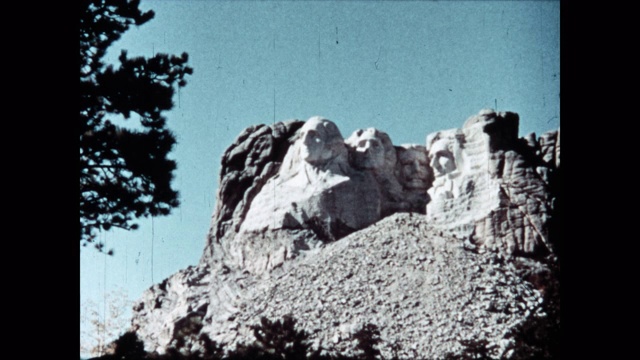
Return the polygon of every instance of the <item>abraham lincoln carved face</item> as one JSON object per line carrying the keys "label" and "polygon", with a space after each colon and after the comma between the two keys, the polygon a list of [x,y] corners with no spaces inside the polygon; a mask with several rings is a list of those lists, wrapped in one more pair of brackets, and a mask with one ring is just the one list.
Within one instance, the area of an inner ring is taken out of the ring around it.
{"label": "abraham lincoln carved face", "polygon": [[448,174],[452,172],[457,168],[454,156],[450,148],[450,140],[442,138],[433,143],[429,150],[429,160],[430,166],[434,171],[435,177],[440,177]]}

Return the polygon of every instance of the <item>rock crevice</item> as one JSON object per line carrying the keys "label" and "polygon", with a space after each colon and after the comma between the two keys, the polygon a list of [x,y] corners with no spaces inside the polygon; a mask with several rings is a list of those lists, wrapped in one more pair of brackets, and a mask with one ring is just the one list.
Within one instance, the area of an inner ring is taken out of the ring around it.
{"label": "rock crevice", "polygon": [[559,196],[557,181],[560,169],[560,130],[518,138],[519,117],[516,113],[484,110],[466,120],[462,127],[428,134],[425,144],[394,145],[388,134],[373,128],[356,130],[345,140],[335,123],[321,117],[246,128],[225,152],[222,159],[217,201],[203,255],[198,265],[184,269],[146,291],[134,310],[132,325],[148,351],[162,352],[178,343],[195,351],[200,333],[232,350],[236,345],[253,341],[251,327],[263,316],[275,320],[291,314],[312,337],[313,347],[346,354],[354,352],[354,333],[368,322],[377,325],[381,331],[383,357],[442,358],[448,353],[461,354],[466,344],[487,343],[494,358],[524,358],[526,353],[547,356],[550,350],[541,337],[553,335],[559,320],[559,305],[556,248],[560,242],[551,228]]}

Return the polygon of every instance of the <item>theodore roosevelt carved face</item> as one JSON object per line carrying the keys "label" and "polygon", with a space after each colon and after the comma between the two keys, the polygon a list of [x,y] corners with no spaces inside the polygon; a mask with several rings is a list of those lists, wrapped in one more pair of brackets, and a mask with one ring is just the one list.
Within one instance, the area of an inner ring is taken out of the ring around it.
{"label": "theodore roosevelt carved face", "polygon": [[403,145],[401,151],[398,152],[398,160],[400,168],[399,179],[404,188],[412,190],[426,190],[430,184],[430,179],[431,171],[427,154],[426,147],[419,145]]}

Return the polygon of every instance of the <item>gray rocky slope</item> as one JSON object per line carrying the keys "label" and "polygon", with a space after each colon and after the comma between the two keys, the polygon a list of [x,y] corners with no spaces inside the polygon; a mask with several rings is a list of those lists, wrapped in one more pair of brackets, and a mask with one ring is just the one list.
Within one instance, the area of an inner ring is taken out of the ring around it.
{"label": "gray rocky slope", "polygon": [[[426,147],[393,147],[387,134],[372,129],[356,131],[346,142],[329,120],[318,118],[250,128],[239,137],[224,155],[221,184],[208,242],[200,263],[177,273],[146,291],[134,308],[132,328],[145,343],[146,350],[162,353],[169,347],[181,346],[184,352],[200,348],[199,336],[204,333],[227,349],[254,341],[250,327],[264,317],[275,320],[291,314],[310,335],[315,347],[348,355],[354,351],[353,333],[369,322],[380,327],[382,357],[443,358],[447,353],[460,354],[469,343],[483,343],[493,358],[550,358],[557,349],[559,325],[559,265],[555,249],[558,245],[556,205],[559,195],[555,184],[559,171],[559,131],[517,139],[518,114],[483,111],[467,120],[463,127],[428,135]],[[348,198],[357,189],[367,196]]]}

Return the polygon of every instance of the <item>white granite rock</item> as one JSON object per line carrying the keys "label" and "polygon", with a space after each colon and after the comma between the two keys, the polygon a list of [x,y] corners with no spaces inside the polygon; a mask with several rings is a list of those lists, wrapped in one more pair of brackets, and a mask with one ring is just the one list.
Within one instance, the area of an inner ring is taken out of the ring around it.
{"label": "white granite rock", "polygon": [[204,333],[230,351],[238,344],[254,341],[251,328],[263,315],[274,321],[291,314],[310,335],[314,347],[344,354],[355,353],[354,333],[366,322],[380,326],[383,357],[442,359],[448,353],[461,354],[467,341],[487,340],[494,358],[518,359],[544,355],[553,349],[546,336],[558,329],[559,305],[557,266],[548,225],[553,213],[555,178],[559,170],[559,130],[518,139],[518,114],[484,110],[468,119],[462,128],[429,134],[426,145],[393,146],[389,135],[376,129],[357,130],[345,141],[335,123],[320,117],[246,128],[223,155],[217,201],[204,253],[199,264],[182,270],[147,290],[135,307],[132,328],[144,342],[147,350],[161,353],[183,341],[182,351],[194,351],[204,345],[199,337]]}
{"label": "white granite rock", "polygon": [[[548,236],[548,220],[551,215],[551,205],[552,197],[547,188],[547,176],[540,173],[550,170],[547,164],[555,163],[549,154],[554,154],[547,145],[543,146],[542,159],[536,157],[532,148],[535,144],[535,136],[517,139],[519,115],[509,112],[497,113],[491,110],[483,110],[478,115],[470,117],[461,129],[454,129],[430,134],[427,138],[427,147],[431,166],[435,174],[435,179],[429,191],[430,201],[427,205],[427,220],[437,227],[451,231],[460,238],[468,238],[482,249],[496,250],[508,255],[546,253],[551,252]],[[554,138],[555,132],[540,142],[550,144],[549,138]],[[536,170],[543,167],[544,171]]]}
{"label": "white granite rock", "polygon": [[[354,334],[364,323],[378,324],[382,341],[380,345],[383,356],[389,359],[395,346],[400,358],[443,358],[446,352],[461,352],[460,339],[483,339],[496,346],[493,355],[497,358],[508,352],[517,340],[520,347],[534,345],[524,332],[533,327],[543,336],[550,322],[557,321],[553,312],[559,310],[558,283],[551,266],[528,258],[506,258],[494,253],[479,253],[466,250],[460,240],[439,233],[424,217],[408,214],[394,214],[375,224],[319,249],[309,251],[260,276],[233,271],[226,274],[188,269],[147,291],[142,301],[137,305],[134,323],[148,350],[162,351],[181,336],[186,337],[187,347],[195,347],[202,332],[231,351],[237,344],[253,342],[253,336],[250,326],[258,323],[262,316],[275,320],[289,314],[296,318],[300,327],[312,335],[310,341],[330,352],[353,354],[355,350]],[[419,261],[425,254],[438,254],[429,261]]]}
{"label": "white granite rock", "polygon": [[395,147],[393,145],[390,138],[386,133],[374,128],[360,129],[353,132],[351,136],[344,141],[349,150],[349,156],[350,162],[354,168],[361,170],[364,174],[370,174],[374,177],[381,195],[381,213],[378,219],[398,211],[406,211],[410,210],[410,203],[405,200],[402,187],[397,176],[396,167],[398,160]]}
{"label": "white granite rock", "polygon": [[218,201],[202,263],[211,265],[216,262],[255,273],[266,271],[297,255],[299,251],[317,247],[324,243],[334,241],[365,227],[395,212],[423,212],[428,198],[426,191],[431,179],[426,163],[426,149],[418,144],[395,148],[388,135],[376,129],[357,130],[345,141],[336,125],[329,120],[316,116],[303,123],[296,121],[265,126],[253,127],[242,133],[224,155]]}
{"label": "white granite rock", "polygon": [[305,123],[301,121],[293,120],[276,123],[270,126],[263,125],[253,126],[244,130],[222,156],[219,185],[216,197],[216,207],[213,215],[205,249],[201,261],[202,265],[209,265],[216,261],[222,261],[228,252],[229,240],[234,237],[245,217],[251,202],[267,181],[277,173],[298,129]]}

